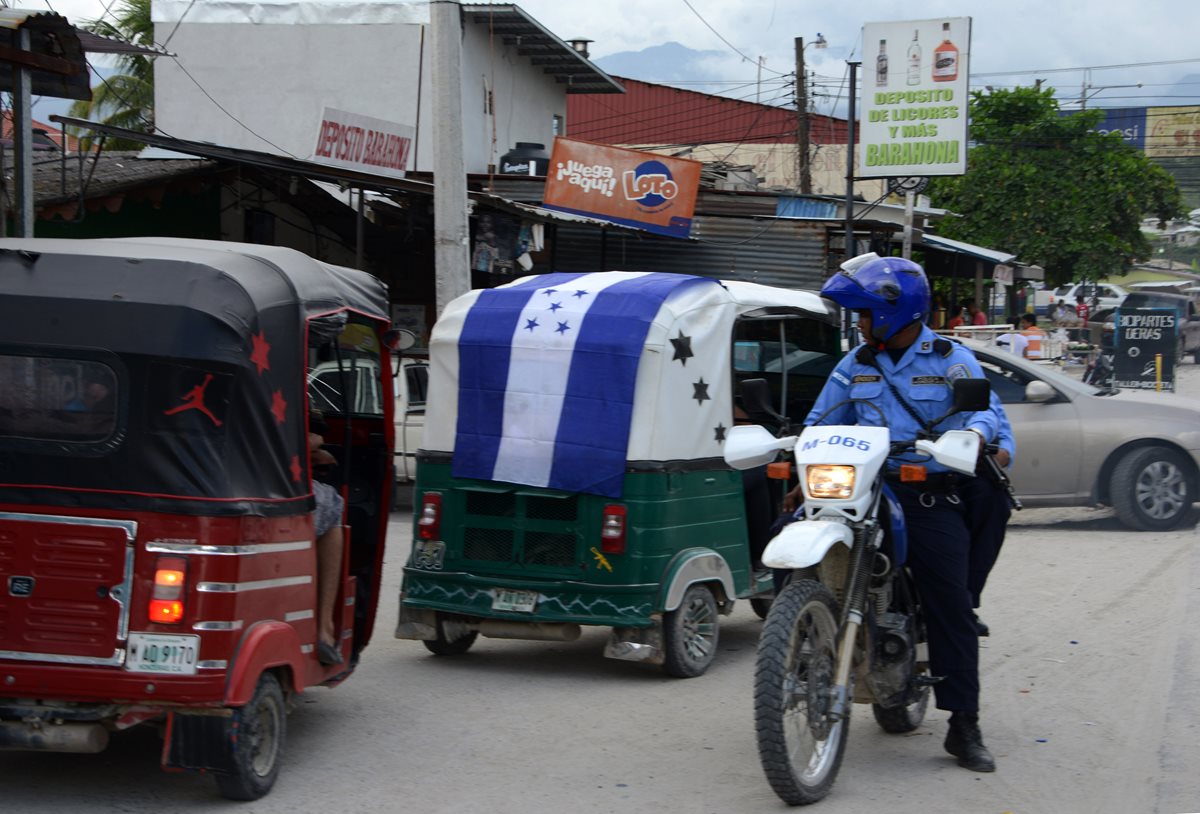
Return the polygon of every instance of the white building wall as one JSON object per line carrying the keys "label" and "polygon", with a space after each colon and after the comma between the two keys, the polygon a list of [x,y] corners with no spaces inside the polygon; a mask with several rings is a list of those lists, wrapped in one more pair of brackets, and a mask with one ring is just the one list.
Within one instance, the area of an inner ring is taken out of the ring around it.
{"label": "white building wall", "polygon": [[[427,26],[398,23],[339,24],[323,23],[185,22],[177,26],[174,22],[155,22],[156,41],[171,36],[169,49],[176,57],[155,60],[155,120],[160,132],[175,137],[304,158],[311,158],[324,106],[418,127],[413,169],[432,171],[430,41]],[[553,116],[566,116],[565,88],[498,38],[490,37],[486,26],[464,21],[463,64],[464,156],[468,173],[483,173],[519,140],[551,145]],[[495,116],[485,113],[486,87],[493,90]]]}

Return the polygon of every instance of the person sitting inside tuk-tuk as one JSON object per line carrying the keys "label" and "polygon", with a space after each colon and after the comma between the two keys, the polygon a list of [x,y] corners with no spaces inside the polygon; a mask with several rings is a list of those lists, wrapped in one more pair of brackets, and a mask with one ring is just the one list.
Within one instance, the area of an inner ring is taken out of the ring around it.
{"label": "person sitting inside tuk-tuk", "polygon": [[[334,614],[343,554],[342,518],[344,506],[343,498],[334,487],[314,478],[312,483],[316,504],[314,520],[317,556],[317,649],[319,661],[326,665],[340,664],[344,661],[340,651]],[[313,413],[310,417],[309,441],[312,471],[316,474],[322,471],[329,472],[336,463],[334,456],[322,447],[328,427],[320,415]]]}

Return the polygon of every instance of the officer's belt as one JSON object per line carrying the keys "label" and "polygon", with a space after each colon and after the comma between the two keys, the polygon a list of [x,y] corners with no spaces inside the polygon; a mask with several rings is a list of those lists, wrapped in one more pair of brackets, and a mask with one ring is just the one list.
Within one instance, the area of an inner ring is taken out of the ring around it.
{"label": "officer's belt", "polygon": [[952,492],[965,482],[965,477],[953,472],[937,472],[927,473],[925,479],[920,481],[908,480],[902,480],[899,472],[888,471],[884,473],[884,478],[888,483],[895,484],[921,492],[932,492],[945,493]]}

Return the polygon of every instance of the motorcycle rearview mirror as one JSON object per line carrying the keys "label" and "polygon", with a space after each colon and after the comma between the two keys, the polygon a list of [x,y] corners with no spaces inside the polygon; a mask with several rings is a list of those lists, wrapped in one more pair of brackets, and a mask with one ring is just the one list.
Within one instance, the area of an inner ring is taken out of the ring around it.
{"label": "motorcycle rearview mirror", "polygon": [[952,405],[949,411],[932,422],[930,426],[935,426],[950,416],[965,412],[976,412],[986,410],[990,407],[990,382],[983,378],[961,378],[952,383]]}
{"label": "motorcycle rearview mirror", "polygon": [[953,382],[953,403],[955,412],[974,412],[986,410],[990,407],[990,382],[985,378],[962,378]]}
{"label": "motorcycle rearview mirror", "polygon": [[767,465],[775,460],[779,451],[792,448],[798,439],[795,435],[777,439],[769,430],[757,425],[734,426],[727,434],[723,449],[724,460],[734,469],[745,470]]}
{"label": "motorcycle rearview mirror", "polygon": [[744,379],[739,386],[739,392],[742,407],[750,418],[761,423],[761,417],[765,416],[780,428],[787,426],[789,420],[775,411],[771,404],[771,396],[768,382],[763,378]]}

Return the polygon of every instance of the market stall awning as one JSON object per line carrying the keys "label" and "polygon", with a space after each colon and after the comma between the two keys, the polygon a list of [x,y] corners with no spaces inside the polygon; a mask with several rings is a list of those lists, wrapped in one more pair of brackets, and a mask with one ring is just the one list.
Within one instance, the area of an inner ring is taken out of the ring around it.
{"label": "market stall awning", "polygon": [[926,246],[950,252],[967,255],[992,263],[1010,263],[1016,258],[1015,254],[989,249],[965,242],[953,240],[935,235],[923,234],[921,240]]}

